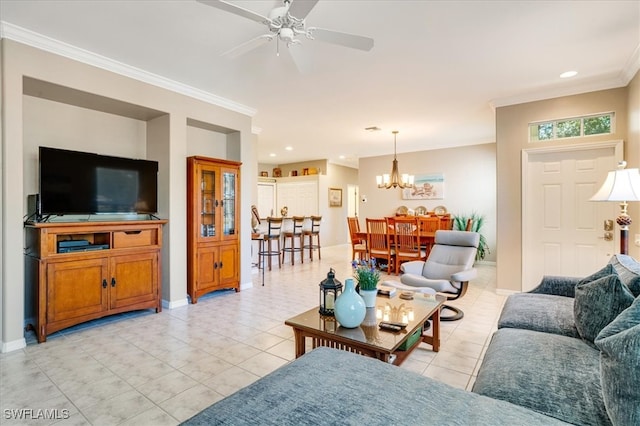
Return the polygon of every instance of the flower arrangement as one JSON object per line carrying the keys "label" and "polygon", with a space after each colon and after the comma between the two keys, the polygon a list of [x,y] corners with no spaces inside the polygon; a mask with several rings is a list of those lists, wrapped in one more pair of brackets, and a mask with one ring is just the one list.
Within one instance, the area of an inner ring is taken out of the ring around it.
{"label": "flower arrangement", "polygon": [[375,257],[367,261],[363,260],[358,261],[356,260],[352,261],[353,275],[358,284],[359,288],[366,291],[375,290],[377,289],[377,285],[380,279],[380,273],[376,266],[376,262]]}

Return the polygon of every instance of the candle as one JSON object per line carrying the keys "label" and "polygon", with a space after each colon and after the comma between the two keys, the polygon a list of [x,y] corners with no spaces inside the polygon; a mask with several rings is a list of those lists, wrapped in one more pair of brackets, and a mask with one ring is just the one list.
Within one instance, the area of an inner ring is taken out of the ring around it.
{"label": "candle", "polygon": [[325,307],[327,309],[334,309],[335,297],[333,293],[328,293],[326,294]]}
{"label": "candle", "polygon": [[408,315],[408,317],[409,321],[413,321],[414,319],[414,313],[413,309],[410,309]]}
{"label": "candle", "polygon": [[376,319],[380,320],[381,318],[382,320],[382,309],[378,308],[377,307],[376,314]]}

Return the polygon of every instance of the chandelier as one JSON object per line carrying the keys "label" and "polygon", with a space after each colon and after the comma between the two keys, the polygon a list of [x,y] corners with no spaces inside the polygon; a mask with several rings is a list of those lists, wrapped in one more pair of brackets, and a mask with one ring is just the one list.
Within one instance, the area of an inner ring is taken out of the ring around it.
{"label": "chandelier", "polygon": [[376,179],[378,188],[382,188],[389,189],[398,187],[402,189],[407,188],[412,188],[414,183],[414,176],[412,175],[404,174],[400,175],[398,169],[398,162],[396,156],[396,141],[398,130],[391,131],[394,135],[394,158],[392,164],[392,169],[391,174],[385,174],[376,176]]}

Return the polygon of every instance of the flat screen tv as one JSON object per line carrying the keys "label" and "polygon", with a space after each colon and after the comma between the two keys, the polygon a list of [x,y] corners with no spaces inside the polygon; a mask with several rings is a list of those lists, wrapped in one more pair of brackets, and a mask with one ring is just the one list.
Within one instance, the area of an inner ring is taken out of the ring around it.
{"label": "flat screen tv", "polygon": [[157,212],[157,184],[158,162],[149,160],[133,159],[46,147],[39,147],[39,178],[40,210],[42,215],[125,213],[134,213],[153,214]]}

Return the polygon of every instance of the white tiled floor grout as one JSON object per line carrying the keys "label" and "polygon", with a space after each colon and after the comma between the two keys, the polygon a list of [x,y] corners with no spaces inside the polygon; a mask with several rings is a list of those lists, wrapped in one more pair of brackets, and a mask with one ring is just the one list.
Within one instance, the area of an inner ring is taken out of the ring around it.
{"label": "white tiled floor grout", "polygon": [[[220,291],[200,298],[198,303],[156,314],[151,311],[129,313],[80,325],[49,336],[45,344],[37,344],[33,335],[28,336],[28,345],[25,349],[0,355],[0,407],[3,424],[176,425],[206,407],[294,359],[293,332],[283,323],[287,318],[318,305],[319,284],[331,268],[335,269],[337,278],[342,281],[351,275],[350,245],[322,248],[322,259],[299,261],[266,272],[263,287],[261,273],[253,269],[253,287],[240,292]],[[433,353],[429,345],[421,344],[401,367],[461,388],[470,389],[504,301],[504,297],[495,294],[495,266],[478,265],[479,277],[471,283],[466,297],[450,303],[463,308],[466,317],[460,321],[442,323],[441,352]]]}

